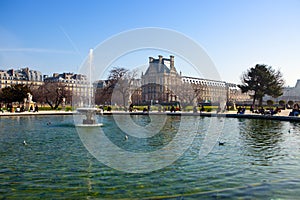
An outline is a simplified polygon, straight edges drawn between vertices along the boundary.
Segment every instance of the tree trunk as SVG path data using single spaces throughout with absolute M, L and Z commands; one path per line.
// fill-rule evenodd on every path
M 263 106 L 262 105 L 263 98 L 261 96 L 259 99 L 259 106 Z
M 128 109 L 126 107 L 126 98 L 124 94 L 123 97 L 123 104 L 124 110 Z
M 55 104 L 54 109 L 57 109 L 62 102 L 62 98 L 58 97 L 56 100 Z
M 255 106 L 256 96 L 256 91 L 253 96 L 253 100 L 252 105 Z
M 51 108 L 52 110 L 53 108 L 53 106 L 51 102 L 46 98 L 46 102 Z

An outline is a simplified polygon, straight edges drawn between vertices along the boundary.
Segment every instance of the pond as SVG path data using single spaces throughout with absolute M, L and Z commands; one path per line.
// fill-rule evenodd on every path
M 146 115 L 131 116 L 133 122 L 139 127 L 147 127 L 154 120 L 163 121 L 163 125 L 159 129 L 159 133 L 146 137 L 142 130 L 131 135 L 126 130 L 134 131 L 129 128 L 120 128 L 120 121 L 123 116 L 118 117 L 119 122 L 112 116 L 98 116 L 105 126 L 83 131 L 78 130 L 73 124 L 73 116 L 23 116 L 1 117 L 0 126 L 0 196 L 5 199 L 34 199 L 38 198 L 55 199 L 142 199 L 216 199 L 223 198 L 234 199 L 238 198 L 247 199 L 297 199 L 300 195 L 300 150 L 300 123 L 290 122 L 252 119 L 216 118 L 193 116 L 168 116 L 152 118 Z M 116 150 L 112 155 L 109 143 L 113 144 L 129 154 L 138 155 L 146 152 L 156 152 L 171 144 L 181 130 L 182 135 L 178 139 L 184 151 L 179 150 L 176 159 L 165 154 L 158 157 L 146 157 L 142 162 L 138 159 L 134 162 Z M 209 140 L 209 129 L 221 127 L 220 134 L 214 136 L 213 140 Z M 205 143 L 209 142 L 211 147 L 206 155 L 201 156 Z M 88 145 L 93 144 L 101 144 L 99 152 Z M 108 156 L 107 160 L 99 159 Z M 157 163 L 166 165 L 156 166 Z M 24 139 L 28 145 L 23 144 Z

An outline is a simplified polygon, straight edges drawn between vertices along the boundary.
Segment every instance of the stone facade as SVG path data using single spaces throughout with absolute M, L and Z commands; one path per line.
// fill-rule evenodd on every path
M 30 87 L 38 87 L 42 85 L 43 85 L 43 77 L 41 72 L 35 70 L 31 70 L 28 68 L 22 68 L 18 70 L 11 69 L 9 70 L 0 70 L 0 88 L 4 88 L 13 85 L 18 84 L 22 84 L 27 85 Z
M 212 80 L 201 78 L 182 76 L 182 72 L 178 73 L 175 67 L 174 60 L 174 56 L 170 56 L 170 58 L 164 58 L 159 55 L 157 60 L 149 56 L 149 66 L 145 73 L 141 76 L 142 86 L 142 101 L 144 104 L 165 103 L 178 101 L 182 103 L 191 104 L 195 105 L 201 102 L 221 103 L 232 102 L 238 102 L 249 101 L 250 99 L 248 94 L 243 94 L 236 84 L 228 83 L 224 81 Z
M 88 93 L 87 89 L 89 85 L 89 83 L 86 76 L 81 74 L 67 73 L 60 73 L 62 74 L 57 73 L 53 73 L 53 76 L 49 77 L 48 76 L 44 76 L 44 82 L 61 83 L 63 83 L 69 91 L 72 92 L 73 95 L 78 96 L 86 96 Z
M 149 57 L 149 66 L 144 75 L 143 73 L 141 78 L 142 86 L 142 102 L 147 103 L 154 103 L 152 102 L 159 103 L 166 102 L 177 101 L 178 96 L 177 95 L 177 87 L 181 82 L 181 78 L 176 69 L 174 65 L 174 56 L 170 56 L 170 58 L 164 58 L 160 54 L 158 59 L 154 59 L 153 57 Z
M 94 98 L 94 93 L 93 88 L 91 88 L 88 80 L 86 75 L 70 73 L 65 73 L 57 74 L 59 73 L 54 73 L 52 77 L 49 77 L 45 76 L 44 79 L 45 84 L 48 83 L 58 83 L 63 84 L 63 87 L 68 91 L 69 91 L 72 98 L 72 103 L 76 106 L 83 106 L 87 105 L 91 103 L 89 100 Z M 71 102 L 66 102 L 69 103 Z

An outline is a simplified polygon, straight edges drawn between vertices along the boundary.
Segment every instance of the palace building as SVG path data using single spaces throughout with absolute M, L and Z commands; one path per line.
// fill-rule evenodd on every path
M 143 104 L 161 104 L 175 102 L 177 101 L 182 103 L 191 104 L 197 104 L 201 102 L 209 102 L 214 103 L 219 102 L 241 102 L 250 100 L 249 95 L 247 94 L 243 94 L 236 84 L 228 83 L 224 81 L 212 80 L 202 78 L 183 76 L 181 72 L 179 74 L 175 67 L 174 56 L 171 55 L 169 58 L 163 58 L 163 56 L 159 55 L 157 60 L 152 57 L 149 57 L 149 66 L 145 73 L 141 76 L 141 96 Z
M 158 59 L 154 59 L 153 57 L 149 57 L 149 66 L 144 75 L 143 73 L 141 78 L 142 96 L 142 102 L 146 103 L 150 103 L 154 101 L 157 103 L 177 101 L 177 94 L 176 96 L 177 91 L 176 86 L 181 84 L 181 78 L 176 69 L 174 65 L 174 56 L 170 56 L 170 58 L 164 58 L 160 54 Z

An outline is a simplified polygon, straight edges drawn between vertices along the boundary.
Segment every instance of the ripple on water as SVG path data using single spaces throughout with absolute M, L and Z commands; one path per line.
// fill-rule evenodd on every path
M 191 119 L 191 126 L 199 125 L 198 131 L 190 148 L 174 163 L 162 169 L 152 172 L 140 174 L 133 174 L 117 171 L 106 166 L 91 156 L 84 147 L 73 125 L 71 116 L 36 116 L 32 117 L 1 118 L 0 125 L 1 129 L 0 136 L 0 193 L 3 198 L 25 199 L 40 198 L 56 199 L 65 198 L 71 199 L 96 198 L 116 199 L 121 198 L 141 198 L 145 197 L 162 198 L 175 198 L 182 196 L 188 199 L 240 198 L 245 199 L 286 198 L 291 199 L 298 198 L 300 189 L 299 175 L 300 163 L 299 164 L 300 127 L 298 123 L 260 120 L 234 119 L 225 119 L 217 121 L 215 125 L 223 126 L 219 140 L 225 142 L 223 146 L 215 145 L 211 152 L 203 158 L 199 160 L 199 151 L 208 129 L 210 118 L 198 117 L 198 123 Z M 152 151 L 160 148 L 169 143 L 175 136 L 180 118 L 168 118 L 167 124 L 159 134 L 147 140 L 131 137 L 124 143 L 124 133 L 116 127 L 112 117 L 103 116 L 105 134 L 117 145 L 128 150 L 138 152 Z M 146 125 L 150 122 L 142 116 L 136 116 L 134 120 L 140 125 Z M 21 145 L 25 139 L 28 145 Z M 47 124 L 50 120 L 51 124 Z

